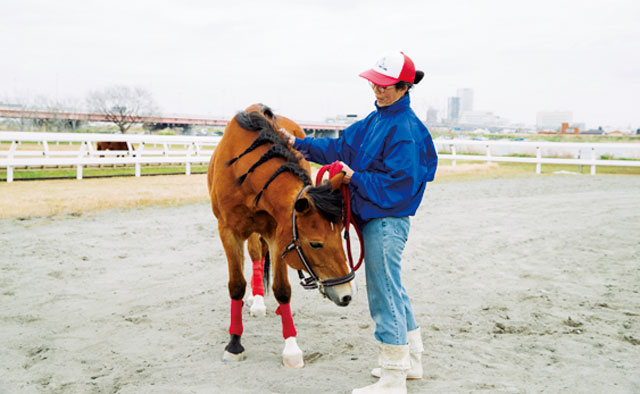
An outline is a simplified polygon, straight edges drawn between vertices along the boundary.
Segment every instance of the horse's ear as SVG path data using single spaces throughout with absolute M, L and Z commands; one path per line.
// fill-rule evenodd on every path
M 310 208 L 310 204 L 307 198 L 306 197 L 302 197 L 296 201 L 294 207 L 297 213 L 306 213 Z
M 331 189 L 332 191 L 335 190 L 339 189 L 343 182 L 343 179 L 345 175 L 345 171 L 341 171 L 330 179 Z

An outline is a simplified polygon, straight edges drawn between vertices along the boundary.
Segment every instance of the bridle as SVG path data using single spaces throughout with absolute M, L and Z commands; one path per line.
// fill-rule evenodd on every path
M 303 193 L 311 187 L 310 185 L 303 187 L 296 198 L 292 208 L 292 240 L 287 246 L 281 256 L 283 258 L 291 251 L 295 249 L 301 262 L 310 276 L 306 278 L 302 270 L 298 270 L 298 274 L 300 279 L 300 283 L 303 288 L 309 290 L 318 288 L 321 293 L 325 295 L 324 287 L 329 287 L 347 283 L 354 279 L 355 275 L 354 271 L 350 270 L 349 274 L 342 277 L 333 279 L 321 280 L 309 263 L 301 247 L 297 229 L 295 203 L 299 200 Z

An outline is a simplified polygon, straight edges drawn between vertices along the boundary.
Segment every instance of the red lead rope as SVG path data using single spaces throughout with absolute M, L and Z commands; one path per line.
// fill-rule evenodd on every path
M 355 271 L 359 268 L 364 258 L 364 251 L 363 238 L 360 230 L 352 216 L 351 207 L 351 199 L 349 186 L 345 184 L 342 184 L 340 189 L 343 196 L 344 205 L 343 206 L 343 211 L 344 237 L 346 241 L 349 264 L 352 270 Z M 360 257 L 357 264 L 354 267 L 349 234 L 350 223 L 351 225 L 352 223 L 360 242 Z M 343 166 L 339 161 L 336 161 L 331 164 L 323 166 L 318 172 L 316 178 L 316 185 L 320 185 L 324 173 L 328 170 L 330 179 L 341 171 Z

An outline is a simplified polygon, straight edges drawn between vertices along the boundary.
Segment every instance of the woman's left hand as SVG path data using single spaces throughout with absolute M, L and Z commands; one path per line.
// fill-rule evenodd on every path
M 342 166 L 343 166 L 341 171 L 345 172 L 345 175 L 343 179 L 343 183 L 345 184 L 349 184 L 350 182 L 350 180 L 354 172 L 347 164 L 341 161 Z

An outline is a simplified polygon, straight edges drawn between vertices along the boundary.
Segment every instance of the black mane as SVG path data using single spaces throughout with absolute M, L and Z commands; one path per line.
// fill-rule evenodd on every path
M 323 218 L 333 223 L 337 223 L 341 222 L 343 213 L 343 200 L 342 195 L 339 189 L 335 190 L 331 190 L 331 186 L 329 182 L 326 182 L 319 186 L 312 187 L 307 191 L 307 195 L 312 201 L 315 207 Z
M 271 175 L 255 198 L 255 204 L 257 205 L 263 193 L 275 178 L 282 173 L 289 172 L 301 180 L 304 186 L 308 186 L 312 184 L 308 173 L 300 167 L 298 159 L 289 149 L 283 139 L 276 132 L 265 116 L 275 120 L 275 116 L 269 107 L 259 104 L 260 112 L 251 112 L 241 111 L 236 115 L 235 120 L 243 129 L 258 132 L 258 136 L 244 152 L 228 161 L 225 165 L 230 166 L 242 157 L 260 146 L 267 144 L 273 144 L 250 168 L 246 173 L 236 179 L 238 185 L 242 184 L 250 173 L 262 164 L 273 158 L 280 158 L 286 161 Z M 320 214 L 327 220 L 334 223 L 340 222 L 342 217 L 342 195 L 338 190 L 332 191 L 329 183 L 327 182 L 322 185 L 309 188 L 307 194 Z

